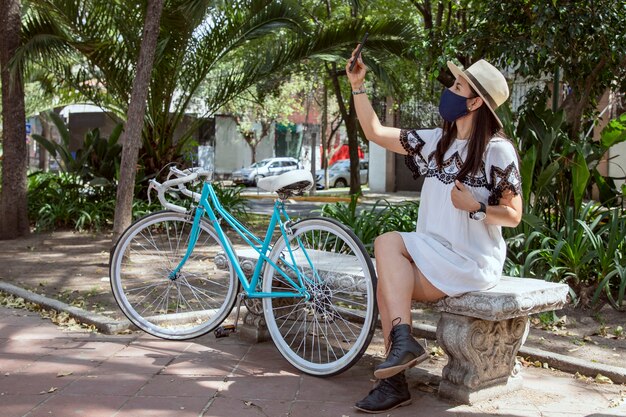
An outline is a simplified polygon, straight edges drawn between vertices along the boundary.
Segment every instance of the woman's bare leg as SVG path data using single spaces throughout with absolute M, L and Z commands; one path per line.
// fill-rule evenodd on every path
M 404 244 L 402 237 L 397 232 L 389 232 L 378 237 L 375 241 L 374 247 L 378 280 L 377 299 L 385 344 L 388 348 L 389 336 L 393 320 L 399 317 L 400 323 L 411 324 L 411 301 L 435 301 L 445 296 L 445 294 L 432 285 L 412 262 L 411 258 Z

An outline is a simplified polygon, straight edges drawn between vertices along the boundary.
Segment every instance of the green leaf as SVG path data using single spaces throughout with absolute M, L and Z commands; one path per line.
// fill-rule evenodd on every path
M 575 159 L 572 165 L 572 185 L 575 203 L 575 207 L 580 207 L 590 176 L 590 172 L 585 159 L 584 155 L 579 151 L 577 151 Z
M 536 186 L 537 190 L 541 189 L 545 187 L 549 184 L 556 174 L 560 168 L 558 161 L 554 161 L 543 171 L 542 171 L 537 179 Z
M 524 201 L 528 201 L 530 197 L 531 188 L 533 183 L 533 173 L 534 173 L 537 156 L 537 151 L 535 147 L 531 147 L 524 156 L 521 163 L 522 188 Z
M 610 121 L 606 127 L 602 131 L 600 140 L 603 146 L 609 148 L 618 143 L 620 143 L 626 140 L 626 112 L 617 118 Z

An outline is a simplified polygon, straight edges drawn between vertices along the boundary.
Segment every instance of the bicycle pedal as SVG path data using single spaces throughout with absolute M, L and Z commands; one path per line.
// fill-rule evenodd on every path
M 236 326 L 234 325 L 223 325 L 225 326 L 220 326 L 214 330 L 214 334 L 216 338 L 220 338 L 227 337 L 232 333 L 236 333 Z

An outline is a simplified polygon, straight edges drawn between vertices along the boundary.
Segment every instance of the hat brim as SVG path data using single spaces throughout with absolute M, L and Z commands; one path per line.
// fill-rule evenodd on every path
M 484 104 L 487 106 L 494 116 L 501 127 L 504 127 L 502 122 L 496 113 L 494 108 L 490 106 L 488 101 L 481 92 L 481 88 L 477 87 L 473 81 L 464 73 L 464 71 L 452 62 L 447 60 L 447 65 L 450 70 L 455 78 L 462 77 L 482 99 Z

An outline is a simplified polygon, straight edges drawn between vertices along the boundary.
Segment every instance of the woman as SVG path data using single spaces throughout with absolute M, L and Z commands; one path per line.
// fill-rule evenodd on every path
M 411 399 L 403 371 L 427 359 L 428 355 L 411 334 L 411 300 L 432 302 L 447 296 L 454 296 L 471 291 L 489 289 L 499 281 L 506 254 L 506 248 L 500 227 L 514 227 L 519 224 L 522 214 L 521 186 L 516 149 L 504 136 L 495 109 L 508 98 L 509 92 L 505 77 L 494 67 L 482 59 L 463 71 L 448 61 L 448 67 L 456 78 L 454 84 L 442 93 L 439 110 L 444 122 L 442 128 L 423 130 L 407 130 L 382 126 L 369 101 L 364 86 L 366 69 L 359 55 L 353 71 L 348 70 L 354 55 L 346 66 L 359 121 L 367 139 L 391 151 L 405 155 L 405 161 L 416 177 L 423 174 L 426 178 L 423 185 L 416 232 L 391 232 L 378 236 L 374 245 L 378 279 L 377 298 L 388 355 L 384 363 L 376 367 L 375 376 L 380 379 L 377 386 L 362 400 L 356 403 L 356 408 L 364 412 L 378 413 L 409 404 Z

